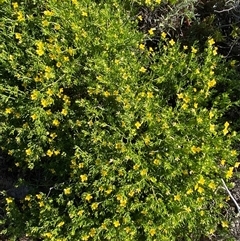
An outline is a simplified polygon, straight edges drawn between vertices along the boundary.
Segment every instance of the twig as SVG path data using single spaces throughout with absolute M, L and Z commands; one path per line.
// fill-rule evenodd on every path
M 240 207 L 231 193 L 225 183 L 223 179 L 221 179 L 222 182 L 226 191 L 227 191 L 229 195 L 233 201 L 237 208 L 240 215 Z

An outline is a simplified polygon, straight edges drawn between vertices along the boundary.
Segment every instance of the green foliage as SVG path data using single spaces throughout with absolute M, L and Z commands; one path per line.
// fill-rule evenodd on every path
M 40 186 L 20 201 L 6 196 L 6 216 L 7 232 L 13 239 L 25 234 L 45 240 L 177 240 L 198 240 L 202 234 L 211 235 L 220 223 L 226 229 L 227 223 L 221 212 L 226 205 L 225 195 L 221 189 L 221 178 L 229 181 L 236 166 L 237 152 L 231 147 L 237 133 L 232 131 L 230 122 L 221 123 L 221 117 L 232 104 L 227 91 L 220 93 L 216 91 L 218 86 L 230 80 L 221 59 L 217 54 L 213 40 L 209 39 L 204 52 L 200 54 L 196 46 L 184 46 L 182 50 L 174 40 L 167 41 L 162 32 L 159 54 L 145 48 L 143 36 L 136 31 L 136 27 L 125 10 L 115 1 L 111 4 L 96 3 L 92 1 L 67 1 L 45 0 L 40 4 L 24 1 L 13 3 L 6 1 L 2 4 L 0 12 L 2 20 L 1 26 L 0 85 L 0 141 L 2 149 L 14 158 L 17 168 L 31 171 L 41 170 L 55 182 L 46 190 L 41 190 Z

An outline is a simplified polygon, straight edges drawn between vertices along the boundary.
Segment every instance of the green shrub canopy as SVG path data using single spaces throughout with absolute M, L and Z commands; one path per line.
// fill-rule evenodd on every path
M 60 1 L 48 0 L 37 3 L 33 1 L 23 1 L 13 2 L 6 0 L 1 3 L 0 101 L 0 141 L 2 149 L 14 158 L 16 167 L 31 173 L 38 172 L 47 179 L 34 186 L 33 191 L 20 201 L 6 196 L 6 214 L 7 234 L 16 239 L 23 234 L 48 240 L 172 240 L 198 240 L 201 234 L 210 235 L 216 230 L 218 223 L 227 228 L 227 221 L 222 215 L 222 210 L 226 205 L 225 195 L 220 188 L 222 178 L 227 181 L 232 177 L 236 162 L 237 152 L 231 147 L 236 135 L 228 121 L 221 122 L 222 116 L 231 104 L 227 90 L 220 93 L 216 89 L 230 80 L 231 70 L 227 73 L 221 59 L 217 54 L 213 39 L 209 39 L 203 53 L 199 53 L 197 46 L 181 46 L 172 39 L 167 39 L 163 32 L 160 36 L 159 52 L 146 48 L 144 42 L 147 37 L 151 39 L 152 30 L 144 36 L 136 30 L 136 23 L 119 2 L 83 1 L 72 0 Z

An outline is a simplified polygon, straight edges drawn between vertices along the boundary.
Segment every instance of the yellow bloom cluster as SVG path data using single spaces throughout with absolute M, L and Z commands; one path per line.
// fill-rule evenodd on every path
M 225 122 L 224 126 L 223 135 L 224 133 L 224 137 L 228 132 L 229 123 L 227 122 Z
M 44 55 L 44 43 L 41 41 L 37 41 L 36 44 L 37 48 L 36 53 L 40 56 Z

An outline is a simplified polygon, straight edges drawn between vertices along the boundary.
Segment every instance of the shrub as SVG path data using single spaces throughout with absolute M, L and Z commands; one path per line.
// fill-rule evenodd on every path
M 11 4 L 9 0 L 2 3 L 1 45 L 0 120 L 1 148 L 14 158 L 16 167 L 29 173 L 42 172 L 43 182 L 34 186 L 32 192 L 20 200 L 6 196 L 6 233 L 13 239 L 25 234 L 29 236 L 46 240 L 149 240 L 198 240 L 202 234 L 211 235 L 220 223 L 226 229 L 227 221 L 222 213 L 226 205 L 225 195 L 221 189 L 221 177 L 230 182 L 234 169 L 238 166 L 236 150 L 231 147 L 236 135 L 228 121 L 221 123 L 221 117 L 232 104 L 227 91 L 215 96 L 217 86 L 230 80 L 229 75 L 216 52 L 213 39 L 209 39 L 204 52 L 198 54 L 197 46 L 185 46 L 182 50 L 174 40 L 166 41 L 165 32 L 161 34 L 160 52 L 156 53 L 145 48 L 143 35 L 137 32 L 135 24 L 117 1 L 106 3 L 87 1 L 61 1 L 47 0 L 38 5 L 34 2 L 20 1 Z M 30 181 L 25 175 L 25 181 Z

